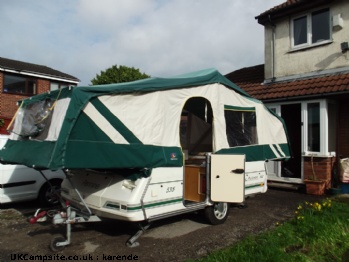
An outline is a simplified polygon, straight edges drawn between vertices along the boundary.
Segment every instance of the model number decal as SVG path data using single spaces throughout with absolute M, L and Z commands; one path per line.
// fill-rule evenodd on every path
M 175 187 L 167 187 L 166 192 L 166 193 L 170 193 L 175 191 Z

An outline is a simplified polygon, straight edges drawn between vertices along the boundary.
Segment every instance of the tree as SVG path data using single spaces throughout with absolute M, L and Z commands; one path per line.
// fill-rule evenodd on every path
M 151 77 L 145 73 L 141 73 L 139 69 L 135 69 L 134 67 L 121 66 L 113 65 L 113 66 L 100 73 L 99 75 L 97 74 L 95 78 L 90 81 L 94 85 L 117 83 L 128 82 L 143 79 Z

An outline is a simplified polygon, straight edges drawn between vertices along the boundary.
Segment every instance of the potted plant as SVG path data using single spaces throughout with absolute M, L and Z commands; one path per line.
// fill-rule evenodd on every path
M 304 180 L 306 187 L 306 192 L 307 194 L 318 195 L 323 195 L 325 192 L 325 181 L 321 180 L 317 180 L 305 179 Z
M 313 161 L 313 154 L 311 157 L 311 166 L 312 172 L 311 176 L 308 177 L 304 179 L 304 182 L 306 186 L 306 192 L 307 194 L 318 195 L 323 195 L 325 192 L 326 181 L 322 180 L 317 178 L 314 170 Z

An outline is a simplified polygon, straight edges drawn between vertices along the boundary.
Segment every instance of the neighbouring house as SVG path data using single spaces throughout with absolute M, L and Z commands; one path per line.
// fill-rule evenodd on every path
M 327 189 L 338 186 L 341 182 L 339 178 L 339 159 L 349 157 L 349 19 L 349 0 L 289 0 L 262 13 L 256 17 L 258 23 L 265 27 L 265 64 L 240 69 L 225 75 L 254 97 L 261 100 L 272 110 L 283 117 L 287 127 L 293 153 L 293 158 L 284 163 L 268 162 L 268 180 L 272 182 L 286 182 L 292 184 L 304 184 L 304 181 L 314 175 L 319 179 L 325 180 Z
M 29 63 L 5 58 L 0 57 L 0 121 L 2 127 L 0 129 L 0 134 L 7 134 L 6 129 L 11 120 L 18 108 L 17 101 L 25 98 L 34 95 L 58 89 L 67 86 L 75 86 L 81 81 L 75 77 L 46 66 Z

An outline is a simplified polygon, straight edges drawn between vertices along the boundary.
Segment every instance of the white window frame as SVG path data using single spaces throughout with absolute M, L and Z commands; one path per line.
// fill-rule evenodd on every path
M 58 90 L 59 88 L 59 83 L 55 82 L 51 82 L 50 85 L 50 91 Z
M 312 155 L 327 155 L 327 139 L 326 134 L 328 134 L 328 132 L 327 127 L 328 129 L 327 121 L 328 123 L 327 117 L 326 100 L 311 100 L 313 101 L 302 102 L 302 111 L 303 133 L 303 155 L 307 156 Z M 308 150 L 308 112 L 307 107 L 308 109 L 308 104 L 314 104 L 312 103 L 317 103 L 319 104 L 320 122 L 320 138 L 319 136 L 320 150 L 318 151 L 312 151 Z
M 292 104 L 296 103 L 301 105 L 301 119 L 302 123 L 301 138 L 301 147 L 303 156 L 301 162 L 301 179 L 286 178 L 282 177 L 281 172 L 281 166 L 280 162 L 275 162 L 271 161 L 266 164 L 268 179 L 278 181 L 284 181 L 297 183 L 303 181 L 304 169 L 304 156 L 308 156 L 313 155 L 319 157 L 324 157 L 335 156 L 335 152 L 329 152 L 329 143 L 328 139 L 329 131 L 328 110 L 328 106 L 332 101 L 324 99 L 320 99 L 318 100 L 314 100 L 293 102 L 289 102 L 277 104 L 265 104 L 269 108 L 275 110 L 276 114 L 282 117 L 281 114 L 281 106 L 283 105 Z M 306 150 L 308 146 L 308 116 L 307 108 L 309 103 L 320 103 L 320 152 L 314 152 Z
M 331 102 L 323 98 L 318 100 L 312 100 L 300 102 L 295 102 L 301 104 L 301 113 L 302 129 L 301 134 L 302 132 L 301 139 L 302 155 L 305 156 L 315 155 L 318 156 L 332 156 L 335 152 L 329 152 L 329 141 L 328 137 L 329 133 L 328 118 L 328 104 Z M 320 151 L 317 152 L 308 150 L 308 117 L 307 106 L 312 103 L 320 103 Z M 280 104 L 267 104 L 267 107 L 274 108 L 279 116 L 281 115 L 281 105 L 291 104 L 293 103 L 282 103 Z
M 50 91 L 54 91 L 62 88 L 67 87 L 70 85 L 66 83 L 54 82 L 50 82 Z
M 294 49 L 301 49 L 309 47 L 317 46 L 329 43 L 333 42 L 332 41 L 332 25 L 331 12 L 330 8 L 322 8 L 320 9 L 312 10 L 311 12 L 302 14 L 291 18 L 290 22 L 290 26 L 291 32 L 290 30 L 291 48 Z M 312 25 L 311 21 L 313 13 L 319 11 L 324 10 L 328 9 L 329 13 L 329 31 L 330 29 L 329 35 L 330 35 L 329 39 L 316 43 L 312 43 Z M 294 30 L 294 21 L 299 18 L 303 17 L 306 16 L 307 24 L 307 42 L 303 44 L 295 45 Z

